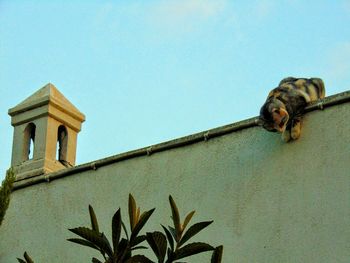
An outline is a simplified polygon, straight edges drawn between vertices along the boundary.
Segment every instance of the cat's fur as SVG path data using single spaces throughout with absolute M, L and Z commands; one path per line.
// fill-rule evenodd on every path
M 282 80 L 277 87 L 270 92 L 266 101 L 262 107 L 261 107 L 259 119 L 258 123 L 267 130 L 273 132 L 278 132 L 282 133 L 282 138 L 286 143 L 291 139 L 298 139 L 300 135 L 301 118 L 305 108 L 308 103 L 316 101 L 325 97 L 325 90 L 323 81 L 319 78 L 312 78 L 308 79 L 304 78 L 297 78 L 289 77 Z

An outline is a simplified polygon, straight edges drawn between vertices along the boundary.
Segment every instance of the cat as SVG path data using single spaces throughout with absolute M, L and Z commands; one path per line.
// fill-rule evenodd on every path
M 278 132 L 282 133 L 282 140 L 286 142 L 290 141 L 291 139 L 295 140 L 300 137 L 301 129 L 301 119 L 305 108 L 309 103 L 325 98 L 325 88 L 322 79 L 318 78 L 299 78 L 289 77 L 283 79 L 279 84 L 277 88 L 274 89 L 270 92 L 266 101 L 261 108 L 258 124 L 267 130 L 273 132 Z

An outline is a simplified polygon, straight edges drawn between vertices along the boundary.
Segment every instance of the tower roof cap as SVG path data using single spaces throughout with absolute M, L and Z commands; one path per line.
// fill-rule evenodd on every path
M 78 110 L 52 83 L 48 83 L 43 87 L 14 107 L 8 110 L 8 114 L 12 117 L 18 114 L 44 105 L 51 104 L 70 115 L 75 119 L 81 121 L 81 122 L 85 121 L 85 115 Z

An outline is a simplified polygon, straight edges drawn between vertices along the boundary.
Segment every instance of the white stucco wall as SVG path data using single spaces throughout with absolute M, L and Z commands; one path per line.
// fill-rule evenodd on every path
M 110 164 L 97 169 L 74 174 L 51 182 L 33 185 L 15 191 L 4 222 L 0 230 L 0 263 L 14 262 L 27 250 L 36 262 L 70 262 L 74 263 L 89 262 L 92 256 L 101 257 L 91 249 L 72 244 L 64 240 L 74 236 L 66 229 L 83 225 L 89 226 L 88 203 L 94 207 L 102 228 L 109 238 L 111 217 L 118 207 L 122 207 L 122 215 L 127 222 L 127 195 L 132 192 L 142 211 L 157 207 L 146 230 L 160 230 L 160 224 L 171 224 L 168 195 L 172 194 L 183 216 L 195 208 L 196 214 L 192 222 L 213 219 L 214 223 L 201 233 L 196 240 L 208 242 L 213 245 L 224 245 L 224 262 L 251 263 L 301 263 L 308 262 L 327 263 L 331 262 L 348 263 L 350 256 L 350 102 L 329 107 L 322 111 L 312 111 L 305 116 L 301 139 L 291 143 L 282 143 L 279 135 L 267 132 L 258 127 L 249 128 L 186 146 Z M 186 262 L 209 262 L 210 253 L 194 257 Z

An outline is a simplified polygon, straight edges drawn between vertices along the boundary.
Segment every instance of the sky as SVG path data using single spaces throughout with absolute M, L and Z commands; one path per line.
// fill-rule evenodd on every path
M 86 119 L 78 136 L 77 164 L 80 164 L 210 129 L 256 116 L 268 93 L 283 77 L 321 77 L 325 82 L 327 96 L 350 89 L 350 0 L 322 0 L 264 0 L 256 1 L 202 0 L 86 1 L 36 1 L 0 0 L 0 180 L 11 165 L 13 131 L 7 111 L 50 82 L 85 115 Z

